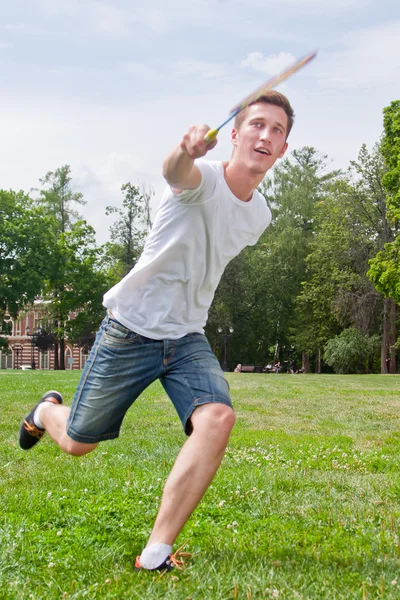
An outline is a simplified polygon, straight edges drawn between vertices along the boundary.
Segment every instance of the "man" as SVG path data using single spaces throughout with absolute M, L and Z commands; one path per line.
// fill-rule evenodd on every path
M 264 198 L 256 190 L 266 173 L 287 150 L 287 138 L 293 123 L 293 111 L 287 99 L 273 90 L 237 115 L 231 138 L 234 152 L 227 163 L 206 161 L 202 159 L 217 143 L 205 144 L 204 137 L 209 128 L 204 125 L 191 127 L 178 146 L 164 162 L 163 173 L 168 184 L 142 255 L 133 270 L 104 296 L 104 304 L 108 311 L 98 333 L 75 395 L 71 409 L 64 406 L 61 393 L 48 391 L 24 420 L 20 430 L 20 446 L 29 449 L 47 432 L 64 451 L 74 455 L 83 455 L 95 449 L 100 441 L 117 437 L 126 411 L 149 384 L 158 378 L 174 404 L 188 438 L 180 452 L 165 485 L 160 509 L 147 545 L 136 562 L 136 569 L 170 570 L 174 564 L 173 543 L 210 484 L 222 460 L 235 420 L 227 383 L 219 364 L 204 335 L 204 328 L 216 288 L 227 264 L 247 245 L 255 245 L 272 218 Z

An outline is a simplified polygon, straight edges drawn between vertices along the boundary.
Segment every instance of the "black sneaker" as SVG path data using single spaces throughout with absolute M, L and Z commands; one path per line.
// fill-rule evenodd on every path
M 34 424 L 33 417 L 34 413 L 38 405 L 44 401 L 56 404 L 63 404 L 63 399 L 60 393 L 56 391 L 47 391 L 42 397 L 39 403 L 37 403 L 30 413 L 25 417 L 20 427 L 19 440 L 20 447 L 25 450 L 27 450 L 34 446 L 43 436 L 45 432 L 45 429 L 39 428 Z
M 186 542 L 173 554 L 168 555 L 164 561 L 158 566 L 152 569 L 144 569 L 140 563 L 140 556 L 136 556 L 135 567 L 135 571 L 138 572 L 142 570 L 152 572 L 157 571 L 161 571 L 168 572 L 174 569 L 183 570 L 184 566 L 184 562 L 181 558 L 186 558 L 191 556 L 191 554 L 187 552 L 182 552 L 182 549 L 186 546 L 188 542 Z

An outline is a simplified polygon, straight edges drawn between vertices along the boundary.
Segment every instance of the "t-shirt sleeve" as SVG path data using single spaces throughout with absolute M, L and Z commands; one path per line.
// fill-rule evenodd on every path
M 179 202 L 187 204 L 201 203 L 207 201 L 214 193 L 217 183 L 217 170 L 214 163 L 201 159 L 195 161 L 196 166 L 200 169 L 201 175 L 201 184 L 195 189 L 191 190 L 187 189 L 178 194 L 172 190 L 174 198 Z
M 251 246 L 256 245 L 263 232 L 265 231 L 270 224 L 272 220 L 272 215 L 264 197 L 259 193 L 258 204 L 258 211 L 257 222 L 259 226 L 252 241 L 247 245 Z

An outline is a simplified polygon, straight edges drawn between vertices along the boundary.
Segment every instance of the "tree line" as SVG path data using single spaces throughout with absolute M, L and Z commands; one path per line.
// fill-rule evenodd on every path
M 144 241 L 151 225 L 150 212 L 151 189 L 133 185 L 129 182 L 122 186 L 123 199 L 122 207 L 107 206 L 106 215 L 113 215 L 117 218 L 110 227 L 110 241 L 100 246 L 96 245 L 95 230 L 79 215 L 78 206 L 85 204 L 82 194 L 76 191 L 73 185 L 70 167 L 66 165 L 53 172 L 49 172 L 40 180 L 41 188 L 30 195 L 20 192 L 0 190 L 0 319 L 2 336 L 1 341 L 3 349 L 7 349 L 7 340 L 3 335 L 9 333 L 9 324 L 5 318 L 7 313 L 14 318 L 21 317 L 39 295 L 48 305 L 47 325 L 35 339 L 35 344 L 42 349 L 49 345 L 55 346 L 55 369 L 64 369 L 65 339 L 82 346 L 90 347 L 94 341 L 95 333 L 104 315 L 102 300 L 103 294 L 123 277 L 135 264 L 142 250 Z
M 230 328 L 228 355 L 230 366 L 237 362 L 262 365 L 272 361 L 293 362 L 317 373 L 333 371 L 339 373 L 396 372 L 398 304 L 400 300 L 400 275 L 398 223 L 400 215 L 400 101 L 395 101 L 383 110 L 383 135 L 370 151 L 364 144 L 347 170 L 329 170 L 329 158 L 310 146 L 296 149 L 276 166 L 272 176 L 265 179 L 259 188 L 274 215 L 272 223 L 254 247 L 249 247 L 227 266 L 210 310 L 206 333 L 217 355 L 222 359 L 227 341 L 226 331 Z M 50 327 L 56 352 L 56 368 L 63 368 L 65 337 L 74 343 L 90 346 L 103 315 L 102 295 L 135 265 L 151 225 L 150 201 L 153 190 L 127 183 L 122 186 L 122 207 L 108 206 L 105 213 L 116 218 L 109 228 L 110 242 L 96 246 L 94 229 L 79 215 L 78 208 L 86 201 L 74 188 L 70 169 L 67 165 L 45 175 L 34 194 L 0 190 L 0 317 L 3 333 L 7 333 L 6 310 L 14 317 L 26 310 L 37 296 L 49 300 Z
M 229 339 L 229 355 L 232 363 L 264 364 L 279 359 L 316 372 L 333 371 L 340 373 L 396 372 L 396 346 L 397 305 L 400 300 L 400 275 L 398 221 L 400 214 L 400 101 L 394 101 L 384 110 L 383 135 L 370 152 L 363 144 L 356 160 L 351 162 L 347 170 L 329 170 L 328 157 L 309 147 L 299 148 L 273 168 L 273 178 L 266 178 L 260 188 L 273 214 L 273 221 L 256 246 L 247 249 L 228 266 L 217 292 L 210 314 L 207 333 L 215 349 L 224 343 L 223 336 L 218 335 L 218 325 L 224 331 L 231 325 L 235 331 Z

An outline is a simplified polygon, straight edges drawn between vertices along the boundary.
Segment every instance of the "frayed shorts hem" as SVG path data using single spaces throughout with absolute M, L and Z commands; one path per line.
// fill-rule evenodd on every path
M 190 435 L 192 428 L 190 423 L 190 419 L 194 411 L 197 407 L 202 406 L 206 404 L 222 404 L 229 407 L 233 410 L 232 403 L 230 399 L 224 396 L 214 395 L 206 395 L 208 396 L 203 396 L 195 400 L 194 401 L 187 411 L 182 421 L 183 428 L 186 435 Z
M 74 441 L 82 443 L 91 444 L 98 443 L 104 441 L 115 439 L 119 437 L 119 430 L 112 432 L 103 434 L 98 436 L 94 436 L 82 435 L 75 432 L 70 426 L 67 430 L 68 436 L 72 438 Z
M 195 400 L 187 411 L 183 420 L 182 424 L 185 434 L 189 436 L 192 430 L 190 420 L 193 413 L 196 408 L 207 404 L 222 404 L 229 407 L 233 410 L 231 400 L 223 396 L 208 395 Z M 77 442 L 89 444 L 99 443 L 105 441 L 119 438 L 120 430 L 102 434 L 103 435 L 93 436 L 83 435 L 76 432 L 70 427 L 67 430 L 67 435 Z

